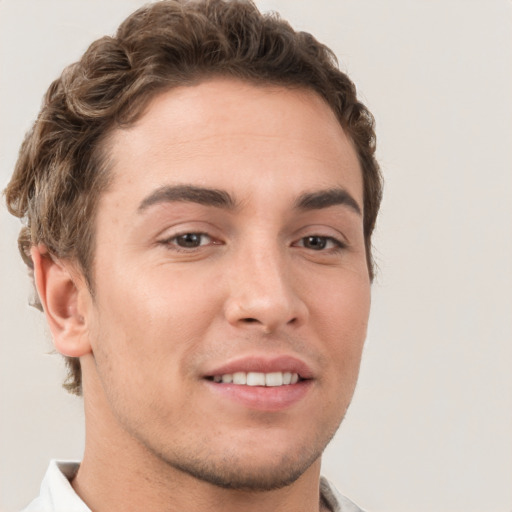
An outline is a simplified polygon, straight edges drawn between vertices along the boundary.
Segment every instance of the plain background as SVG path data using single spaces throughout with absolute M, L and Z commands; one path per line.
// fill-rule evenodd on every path
M 341 491 L 372 512 L 510 512 L 512 508 L 512 90 L 512 3 L 508 0 L 359 0 L 327 1 L 262 0 L 256 3 L 264 10 L 279 10 L 295 27 L 311 32 L 334 50 L 377 120 L 378 154 L 386 180 L 385 197 L 374 243 L 380 271 L 373 288 L 373 309 L 358 389 L 344 424 L 324 456 L 324 472 Z M 0 511 L 15 511 L 35 496 L 49 458 L 81 458 L 84 434 L 81 400 L 69 396 L 60 387 L 64 371 L 59 355 L 51 355 L 51 344 L 41 314 L 26 305 L 31 289 L 15 245 L 19 224 L 1 205 L 0 212 Z M 135 0 L 0 0 L 0 189 L 7 185 L 23 135 L 36 115 L 44 91 L 65 65 L 77 59 L 93 39 L 113 31 L 124 17 L 144 2 Z

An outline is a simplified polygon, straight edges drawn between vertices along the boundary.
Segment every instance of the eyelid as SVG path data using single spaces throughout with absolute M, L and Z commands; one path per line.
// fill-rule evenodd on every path
M 318 223 L 312 223 L 307 225 L 303 225 L 301 228 L 296 230 L 293 238 L 297 241 L 309 237 L 315 237 L 315 236 L 333 240 L 336 243 L 343 247 L 347 247 L 351 245 L 345 233 L 333 224 L 320 222 Z
M 169 246 L 171 245 L 181 250 L 192 250 L 209 245 L 219 245 L 220 241 L 216 240 L 213 236 L 208 233 L 201 231 L 195 231 L 190 229 L 178 232 L 166 237 L 159 240 L 158 243 L 163 244 Z M 186 235 L 194 235 L 205 238 L 209 239 L 209 243 L 202 243 L 198 246 L 189 248 L 180 246 L 176 243 L 176 240 Z
M 153 241 L 157 244 L 187 234 L 194 234 L 207 236 L 213 239 L 220 239 L 224 230 L 206 219 L 184 219 L 171 219 L 175 222 L 164 224 L 154 235 Z
M 327 248 L 323 248 L 317 252 L 326 251 L 334 251 L 337 249 L 343 249 L 348 246 L 346 242 L 333 236 L 329 235 L 311 234 L 300 237 L 293 245 L 297 246 L 300 242 L 300 247 L 305 247 L 303 243 L 305 239 L 310 238 L 320 238 L 332 243 L 333 243 L 334 247 Z

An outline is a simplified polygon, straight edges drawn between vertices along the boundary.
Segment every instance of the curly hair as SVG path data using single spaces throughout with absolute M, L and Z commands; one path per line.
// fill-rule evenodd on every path
M 364 233 L 369 276 L 373 278 L 374 268 L 371 250 L 371 240 L 382 195 L 382 181 L 375 155 L 376 142 L 373 116 L 357 98 L 355 86 L 344 72 L 340 72 L 333 52 L 308 33 L 296 31 L 276 14 L 262 14 L 250 0 L 207 0 L 201 1 L 163 0 L 138 9 L 122 23 L 113 37 L 103 37 L 92 44 L 79 61 L 67 67 L 48 89 L 39 116 L 23 142 L 12 178 L 5 191 L 7 206 L 11 213 L 26 222 L 19 235 L 19 252 L 30 270 L 34 268 L 29 254 L 31 246 L 42 243 L 53 257 L 77 262 L 92 293 L 94 289 L 91 270 L 94 253 L 94 220 L 98 199 L 109 183 L 105 141 L 115 127 L 129 126 L 141 116 L 147 103 L 158 93 L 178 86 L 195 84 L 214 76 L 230 77 L 251 82 L 305 88 L 317 92 L 331 107 L 345 132 L 353 142 L 362 169 L 364 202 Z M 81 375 L 79 359 L 67 357 L 68 375 L 64 387 L 72 393 L 81 394 Z M 36 295 L 36 306 L 41 307 Z

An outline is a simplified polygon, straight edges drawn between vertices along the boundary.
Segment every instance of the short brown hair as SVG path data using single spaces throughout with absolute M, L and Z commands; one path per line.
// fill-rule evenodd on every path
M 94 289 L 91 270 L 94 253 L 94 217 L 99 196 L 108 184 L 109 177 L 101 144 L 115 127 L 127 126 L 138 118 L 151 98 L 161 91 L 182 85 L 191 85 L 212 76 L 225 76 L 253 82 L 307 88 L 320 94 L 336 114 L 341 125 L 355 146 L 362 169 L 364 189 L 364 231 L 368 268 L 371 279 L 374 273 L 371 251 L 371 239 L 382 195 L 382 182 L 375 156 L 374 120 L 370 112 L 357 98 L 354 84 L 338 67 L 334 53 L 308 33 L 295 31 L 275 14 L 261 14 L 251 1 L 207 0 L 203 1 L 165 0 L 142 7 L 123 22 L 114 37 L 103 37 L 92 44 L 78 62 L 68 66 L 48 90 L 38 118 L 23 142 L 13 176 L 5 192 L 9 212 L 27 221 L 19 236 L 19 248 L 25 263 L 32 269 L 30 247 L 41 242 L 54 257 L 77 261 L 90 289 Z M 81 394 L 81 376 L 79 359 L 67 358 L 69 373 L 65 386 L 71 393 Z

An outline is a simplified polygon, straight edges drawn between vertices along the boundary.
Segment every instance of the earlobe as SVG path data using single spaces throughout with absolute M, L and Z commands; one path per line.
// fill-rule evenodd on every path
M 82 295 L 87 292 L 87 288 L 81 277 L 74 272 L 71 266 L 53 258 L 51 256 L 43 245 L 31 247 L 31 255 L 34 267 L 34 279 L 38 294 L 49 326 L 51 331 L 55 347 L 63 355 L 71 357 L 80 357 L 91 352 L 91 347 L 89 342 L 85 307 Z

